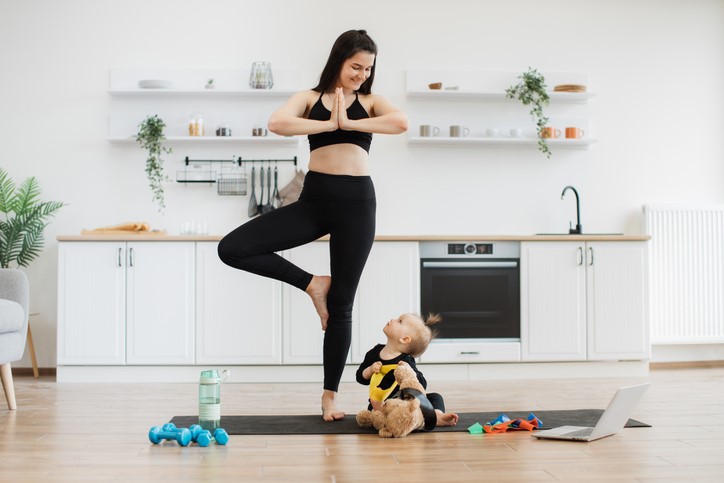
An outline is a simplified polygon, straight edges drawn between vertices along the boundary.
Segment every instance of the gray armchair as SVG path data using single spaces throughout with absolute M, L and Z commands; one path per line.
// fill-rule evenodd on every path
M 29 304 L 29 286 L 27 278 L 24 272 L 14 269 L 0 269 L 0 374 L 9 410 L 16 410 L 16 405 L 14 388 L 10 363 L 18 360 L 22 357 L 26 343 L 26 338 L 28 326 Z

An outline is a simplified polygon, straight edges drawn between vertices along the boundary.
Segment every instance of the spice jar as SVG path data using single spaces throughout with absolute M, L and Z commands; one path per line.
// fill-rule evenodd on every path
M 218 125 L 215 132 L 216 136 L 223 137 L 228 137 L 232 136 L 231 129 L 228 123 L 223 123 L 219 125 Z
M 189 117 L 188 130 L 189 136 L 204 136 L 204 123 L 203 116 L 200 111 L 196 106 Z

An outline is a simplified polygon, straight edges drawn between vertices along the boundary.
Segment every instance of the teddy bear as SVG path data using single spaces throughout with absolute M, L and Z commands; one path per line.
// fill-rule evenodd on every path
M 377 411 L 362 410 L 357 415 L 356 420 L 359 426 L 365 428 L 373 427 L 377 430 L 380 437 L 389 438 L 403 438 L 415 430 L 424 429 L 429 430 L 435 427 L 436 415 L 430 402 L 425 396 L 425 390 L 419 382 L 413 369 L 408 365 L 399 365 L 393 372 L 400 389 L 398 394 L 385 400 L 381 410 Z

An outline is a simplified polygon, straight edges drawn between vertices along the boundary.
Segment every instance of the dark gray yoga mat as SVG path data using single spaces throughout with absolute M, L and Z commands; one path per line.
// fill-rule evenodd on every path
M 221 416 L 221 426 L 230 435 L 315 434 L 372 434 L 377 432 L 372 429 L 360 428 L 356 422 L 354 414 L 348 414 L 343 420 L 331 422 L 322 421 L 321 415 L 277 415 Z M 561 426 L 594 426 L 604 411 L 601 409 L 579 409 L 575 410 L 548 410 L 532 411 L 543 423 L 543 430 Z M 503 412 L 511 419 L 526 418 L 531 411 L 491 412 L 459 413 L 459 425 L 452 427 L 438 427 L 433 431 L 456 432 L 467 431 L 467 428 L 476 423 L 484 424 L 494 420 Z M 178 427 L 187 427 L 198 422 L 197 416 L 175 416 L 170 420 Z M 630 418 L 625 427 L 650 427 L 650 425 Z

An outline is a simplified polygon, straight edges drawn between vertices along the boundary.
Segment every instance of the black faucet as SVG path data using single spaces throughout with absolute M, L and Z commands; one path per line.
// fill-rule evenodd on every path
M 563 191 L 561 195 L 561 199 L 563 199 L 566 193 L 569 189 L 573 191 L 575 195 L 576 199 L 576 203 L 577 223 L 575 229 L 569 227 L 569 234 L 582 234 L 582 226 L 580 222 L 580 209 L 579 196 L 577 190 L 572 186 L 566 186 Z

